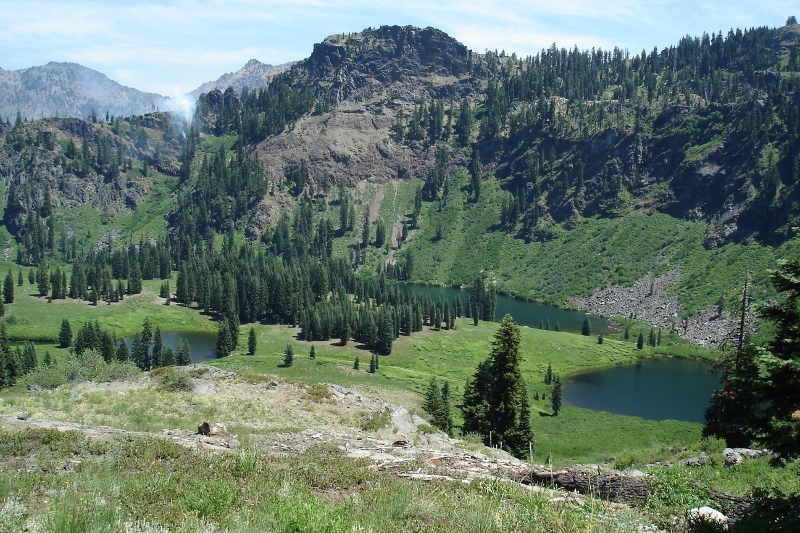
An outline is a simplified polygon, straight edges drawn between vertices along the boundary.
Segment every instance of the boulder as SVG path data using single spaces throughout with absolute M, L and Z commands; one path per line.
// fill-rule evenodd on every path
M 687 513 L 687 519 L 690 524 L 706 524 L 722 526 L 726 526 L 728 521 L 728 517 L 722 513 L 708 506 L 702 506 L 704 507 L 690 509 Z
M 708 456 L 702 455 L 698 457 L 693 457 L 681 460 L 680 463 L 687 466 L 701 466 L 708 462 L 709 458 Z
M 723 454 L 725 457 L 724 466 L 728 467 L 736 465 L 741 464 L 743 459 L 741 454 L 735 450 L 730 448 L 723 449 Z

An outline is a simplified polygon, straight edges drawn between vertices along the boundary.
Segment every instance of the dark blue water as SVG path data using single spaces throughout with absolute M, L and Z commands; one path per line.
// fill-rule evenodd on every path
M 712 393 L 719 387 L 718 376 L 709 372 L 709 365 L 701 361 L 671 358 L 643 359 L 634 365 L 605 368 L 574 375 L 563 379 L 563 404 L 618 414 L 637 416 L 647 419 L 660 420 L 672 419 L 693 422 L 704 422 L 703 415 Z
M 542 323 L 546 324 L 549 319 L 551 330 L 555 330 L 557 322 L 561 331 L 580 333 L 584 321 L 588 316 L 592 326 L 593 334 L 607 334 L 615 330 L 613 323 L 605 318 L 576 311 L 512 298 L 497 294 L 496 320 L 499 321 L 506 314 L 510 314 L 518 325 L 539 328 Z M 455 297 L 461 296 L 462 304 L 466 306 L 468 291 L 452 288 L 415 285 L 402 285 L 410 292 L 414 292 L 421 295 L 429 295 L 436 303 L 440 294 L 452 304 Z
M 190 347 L 192 360 L 193 363 L 201 363 L 207 361 L 216 359 L 216 347 L 217 334 L 208 332 L 174 333 L 176 332 L 162 332 L 162 343 L 164 348 L 171 346 L 176 352 L 179 339 L 184 337 L 188 342 Z M 134 337 L 124 337 L 131 351 Z

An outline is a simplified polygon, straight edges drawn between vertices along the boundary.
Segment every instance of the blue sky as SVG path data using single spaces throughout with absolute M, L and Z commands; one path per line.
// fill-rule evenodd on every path
M 782 26 L 790 14 L 800 16 L 798 1 L 640 0 L 566 0 L 490 1 L 457 0 L 427 1 L 298 0 L 290 3 L 265 0 L 148 1 L 36 0 L 25 2 L 0 0 L 0 68 L 11 70 L 58 61 L 76 62 L 99 71 L 124 85 L 172 96 L 190 91 L 202 83 L 242 67 L 251 57 L 272 65 L 308 57 L 315 43 L 334 33 L 351 32 L 387 24 L 432 26 L 443 30 L 478 53 L 493 48 L 526 56 L 556 43 L 558 47 L 601 48 L 623 47 L 634 53 L 675 44 L 683 36 L 757 26 Z

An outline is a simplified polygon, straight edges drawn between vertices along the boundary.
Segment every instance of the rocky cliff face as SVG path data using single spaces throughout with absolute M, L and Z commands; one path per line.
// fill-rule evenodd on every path
M 87 118 L 94 112 L 99 116 L 105 116 L 106 111 L 113 115 L 121 115 L 125 116 L 148 113 L 163 105 L 165 98 L 157 94 L 144 92 L 120 85 L 103 74 L 75 63 L 62 63 L 52 62 L 42 66 L 12 71 L 0 69 L 0 116 L 14 118 L 18 110 L 25 117 L 32 119 L 47 117 L 70 117 Z
M 313 85 L 319 94 L 327 96 L 333 105 L 344 101 L 368 101 L 384 98 L 416 102 L 423 98 L 453 98 L 458 100 L 464 96 L 478 94 L 488 73 L 482 58 L 445 33 L 432 28 L 421 29 L 408 26 L 386 26 L 376 29 L 368 29 L 356 34 L 331 36 L 315 46 L 311 56 L 297 65 L 296 77 L 301 82 Z

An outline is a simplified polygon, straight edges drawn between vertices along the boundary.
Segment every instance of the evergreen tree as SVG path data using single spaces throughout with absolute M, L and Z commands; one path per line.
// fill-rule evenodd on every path
M 592 327 L 590 321 L 588 317 L 586 317 L 583 322 L 581 331 L 582 335 L 587 336 L 591 336 L 592 332 Z
M 256 350 L 257 346 L 257 338 L 255 328 L 251 327 L 249 332 L 248 339 L 248 351 L 249 355 L 255 355 Z
M 31 372 L 37 368 L 38 364 L 38 358 L 35 346 L 31 341 L 27 341 L 24 348 L 23 352 L 23 356 L 21 360 L 23 371 L 26 374 Z
M 46 264 L 43 260 L 40 264 L 37 274 L 37 278 L 38 288 L 39 292 L 42 297 L 46 296 L 50 290 L 50 282 Z
M 18 272 L 18 274 L 17 285 L 21 287 L 24 283 L 24 280 L 21 268 L 20 268 Z
M 479 201 L 481 190 L 481 172 L 482 174 L 481 166 L 478 155 L 478 150 L 477 145 L 473 145 L 470 162 L 468 168 L 470 179 L 470 191 L 472 195 L 473 202 L 477 203 Z
M 165 346 L 163 353 L 162 366 L 166 367 L 169 366 L 176 366 L 176 358 L 174 350 L 171 346 Z
M 340 346 L 346 346 L 351 336 L 351 330 L 349 322 L 346 320 L 344 320 L 342 325 L 341 334 L 341 339 Z
M 369 369 L 369 373 L 373 374 L 376 370 L 375 363 L 375 354 L 372 354 L 371 356 Z
M 510 315 L 505 315 L 494 337 L 492 351 L 487 362 L 479 366 L 473 379 L 466 384 L 463 403 L 464 409 L 465 431 L 479 430 L 488 444 L 491 432 L 493 442 L 502 443 L 501 447 L 521 458 L 527 454 L 529 443 L 533 438 L 529 422 L 521 422 L 522 412 L 529 412 L 529 408 L 522 405 L 528 399 L 520 368 L 521 357 L 520 350 L 520 332 Z M 476 420 L 476 416 L 482 416 L 486 422 Z
M 378 324 L 377 337 L 377 342 L 375 348 L 377 352 L 383 355 L 390 355 L 392 350 L 392 344 L 395 338 L 394 323 L 391 312 L 388 308 L 385 307 L 381 310 Z
M 283 367 L 290 367 L 293 365 L 294 355 L 293 347 L 289 343 L 285 349 L 284 356 L 284 360 Z
M 162 336 L 160 330 L 160 328 L 157 324 L 155 331 L 153 335 L 153 346 L 152 350 L 151 363 L 152 367 L 159 367 L 163 366 L 163 345 Z
M 602 333 L 598 335 L 597 342 L 599 344 L 603 344 L 604 340 Z
M 150 345 L 152 341 L 152 326 L 149 317 L 145 317 L 141 333 L 139 339 L 133 354 L 134 360 L 139 367 L 143 370 L 149 370 L 152 366 L 152 360 L 150 356 Z
M 309 357 L 311 360 L 315 360 L 315 348 L 313 345 L 310 350 Z
M 130 351 L 127 342 L 123 339 L 119 344 L 117 351 L 116 357 L 118 361 L 122 362 L 126 362 L 130 360 Z
M 762 377 L 759 381 L 758 404 L 761 408 L 757 422 L 760 443 L 784 459 L 800 458 L 800 386 L 800 335 L 797 328 L 800 323 L 800 262 L 796 259 L 778 261 L 778 269 L 769 272 L 769 278 L 776 291 L 786 295 L 780 301 L 764 305 L 759 312 L 761 317 L 772 322 L 775 327 L 774 337 L 767 347 L 768 351 L 759 356 Z M 740 366 L 748 366 L 749 353 L 745 352 L 740 359 Z M 800 235 L 800 230 L 795 231 Z
M 222 319 L 220 322 L 218 328 L 218 333 L 216 345 L 216 355 L 218 359 L 230 355 L 231 334 L 229 330 L 227 320 Z
M 63 318 L 61 326 L 59 336 L 59 348 L 67 348 L 71 346 L 72 340 L 72 333 L 71 326 L 67 318 Z
M 630 336 L 629 332 L 629 328 L 627 325 L 624 332 L 624 340 L 629 340 Z
M 16 353 L 10 347 L 8 334 L 5 321 L 0 324 L 0 352 L 5 360 L 5 383 L 8 387 L 13 386 L 22 374 L 22 366 Z
M 14 302 L 14 279 L 11 270 L 9 269 L 4 281 L 3 286 L 3 300 L 5 304 L 10 304 Z
M 181 337 L 178 341 L 177 348 L 176 363 L 180 366 L 185 366 L 191 364 L 191 351 L 190 346 L 188 342 L 185 338 Z
M 548 363 L 548 366 L 545 374 L 544 381 L 545 385 L 549 385 L 551 384 L 553 379 L 553 375 L 552 368 L 550 363 Z
M 437 422 L 437 426 L 449 436 L 453 436 L 453 422 L 450 404 L 450 389 L 449 382 L 445 381 L 441 390 L 441 401 L 440 408 L 436 422 Z
M 353 368 L 355 370 L 359 370 L 360 363 L 359 361 L 359 357 L 357 356 L 355 357 Z
M 422 407 L 424 411 L 430 415 L 434 421 L 441 408 L 441 392 L 435 377 L 432 377 L 426 391 Z
M 128 280 L 128 294 L 138 294 L 142 292 L 142 274 L 141 269 L 139 265 L 138 259 L 134 259 L 131 263 L 130 274 Z
M 643 335 L 640 331 L 637 341 L 637 348 L 638 350 L 642 350 L 644 345 L 644 340 Z
M 555 376 L 554 381 L 553 389 L 551 393 L 551 406 L 553 411 L 553 415 L 557 416 L 561 408 L 562 400 L 562 389 L 560 379 L 558 376 Z

